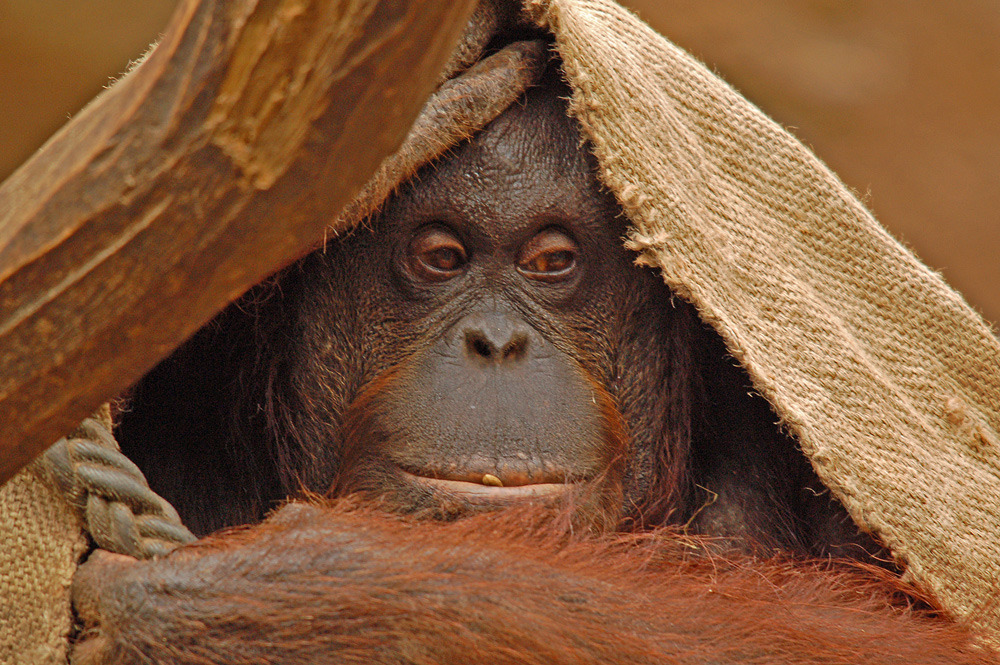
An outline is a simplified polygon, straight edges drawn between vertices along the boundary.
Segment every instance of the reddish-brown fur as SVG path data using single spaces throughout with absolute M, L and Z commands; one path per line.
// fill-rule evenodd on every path
M 971 646 L 966 632 L 909 603 L 908 589 L 881 570 L 855 565 L 770 559 L 712 553 L 712 544 L 666 532 L 597 538 L 573 535 L 567 521 L 516 510 L 434 525 L 341 503 L 331 509 L 292 504 L 266 523 L 186 547 L 161 560 L 144 562 L 108 557 L 84 567 L 75 587 L 79 615 L 89 626 L 75 649 L 76 664 L 197 663 L 464 663 L 824 663 L 949 663 L 992 663 L 991 654 Z
M 215 537 L 158 561 L 136 563 L 105 557 L 83 566 L 74 596 L 83 625 L 75 654 L 81 663 L 570 663 L 960 663 L 989 661 L 949 619 L 911 607 L 911 592 L 884 570 L 804 558 L 838 556 L 868 560 L 881 550 L 831 497 L 717 336 L 702 325 L 691 307 L 672 298 L 657 274 L 637 267 L 619 240 L 626 231 L 620 208 L 594 178 L 593 164 L 560 100 L 569 92 L 550 79 L 480 134 L 402 189 L 370 227 L 330 244 L 242 299 L 142 381 L 118 424 L 119 441 L 197 534 L 258 521 L 285 497 L 327 492 L 356 496 L 329 509 L 293 506 L 263 525 Z M 505 508 L 529 481 L 565 498 L 558 506 L 468 517 L 485 503 L 428 481 L 498 482 L 507 473 L 506 487 L 489 507 Z M 569 256 L 567 271 L 535 269 L 539 246 Z M 667 525 L 717 540 L 680 538 Z M 361 499 L 384 512 L 356 507 Z M 427 517 L 460 518 L 439 524 Z

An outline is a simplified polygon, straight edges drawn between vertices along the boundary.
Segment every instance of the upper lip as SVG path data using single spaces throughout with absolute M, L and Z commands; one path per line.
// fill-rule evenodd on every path
M 505 465 L 478 463 L 470 463 L 460 468 L 438 469 L 418 469 L 403 465 L 399 466 L 405 473 L 423 479 L 493 485 L 497 486 L 496 479 L 502 487 L 517 487 L 544 484 L 563 484 L 576 482 L 584 479 L 563 470 L 547 468 L 532 468 L 525 466 L 515 468 Z M 492 482 L 486 477 L 492 477 Z
M 522 497 L 532 497 L 562 492 L 570 489 L 578 479 L 566 472 L 549 469 L 511 468 L 494 464 L 483 464 L 475 463 L 460 469 L 453 468 L 446 471 L 437 469 L 431 470 L 400 467 L 402 472 L 410 481 L 428 489 L 480 499 L 510 499 Z
M 573 483 L 563 482 L 531 483 L 512 486 L 497 486 L 485 484 L 480 481 L 471 481 L 436 478 L 429 477 L 403 472 L 413 482 L 428 489 L 480 499 L 508 499 L 543 496 L 567 491 L 573 487 Z

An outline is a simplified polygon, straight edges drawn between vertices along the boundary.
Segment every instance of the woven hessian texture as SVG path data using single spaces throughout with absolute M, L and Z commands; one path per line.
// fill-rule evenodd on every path
M 629 243 L 646 263 L 660 268 L 670 288 L 692 302 L 719 333 L 811 460 L 818 474 L 860 525 L 876 533 L 908 567 L 909 573 L 953 614 L 996 642 L 1000 637 L 1000 344 L 984 321 L 937 275 L 891 237 L 843 184 L 809 150 L 703 66 L 620 7 L 607 0 L 551 0 L 526 3 L 533 18 L 553 31 L 574 96 L 571 108 L 594 147 L 606 185 L 616 193 L 635 228 Z
M 69 590 L 72 578 L 86 545 L 81 526 L 75 514 L 55 488 L 48 483 L 40 461 L 36 461 L 0 488 L 0 640 L 0 662 L 4 665 L 53 665 L 66 662 L 71 618 Z
M 1000 644 L 1000 345 L 979 316 L 955 292 L 884 231 L 844 185 L 803 146 L 696 61 L 609 0 L 527 0 L 526 8 L 538 22 L 552 30 L 574 95 L 572 109 L 593 146 L 606 184 L 616 193 L 634 227 L 630 243 L 644 263 L 659 267 L 672 290 L 692 302 L 719 332 L 811 460 L 821 478 L 844 503 L 857 523 L 878 534 L 909 568 L 910 574 L 952 613 Z M 0 490 L 0 597 L 0 664 L 63 662 L 69 623 L 68 585 L 84 544 L 77 520 L 33 464 Z

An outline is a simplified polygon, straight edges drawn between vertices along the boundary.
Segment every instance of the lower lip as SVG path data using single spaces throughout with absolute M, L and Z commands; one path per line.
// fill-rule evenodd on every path
M 460 497 L 476 499 L 497 500 L 502 500 L 538 497 L 552 497 L 568 491 L 573 485 L 569 483 L 544 483 L 505 487 L 490 486 L 471 482 L 430 478 L 403 472 L 407 478 L 418 485 L 436 492 L 443 492 Z

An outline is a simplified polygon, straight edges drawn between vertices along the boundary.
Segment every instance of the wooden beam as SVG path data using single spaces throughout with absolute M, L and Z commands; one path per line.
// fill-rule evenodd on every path
M 401 140 L 432 89 L 471 12 L 474 0 L 185 0 L 178 9 L 162 41 L 142 64 L 90 104 L 0 187 L 0 484 L 102 403 L 126 388 L 248 287 L 314 248 L 338 213 Z

